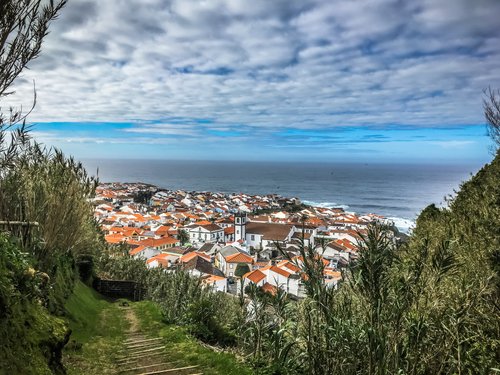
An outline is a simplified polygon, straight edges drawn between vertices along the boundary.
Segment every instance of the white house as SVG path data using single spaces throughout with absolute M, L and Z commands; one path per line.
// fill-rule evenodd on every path
M 208 285 L 212 287 L 215 291 L 223 292 L 227 292 L 227 280 L 225 277 L 221 276 L 214 275 L 210 275 L 203 278 L 202 277 L 202 282 L 206 285 Z
M 161 253 L 157 255 L 150 258 L 146 261 L 146 266 L 149 268 L 154 268 L 159 267 L 168 268 L 175 264 L 178 260 L 179 256 L 174 255 L 165 253 Z
M 318 248 L 317 251 L 323 253 L 321 254 L 325 259 L 330 260 L 342 258 L 347 261 L 350 261 L 351 257 L 351 252 L 349 251 L 338 243 L 334 241 L 330 241 L 324 248 Z
M 245 288 L 251 283 L 252 283 L 260 287 L 262 287 L 266 282 L 267 275 L 258 269 L 252 271 L 245 274 L 239 282 L 244 284 L 243 288 Z M 240 290 L 239 286 L 237 290 Z
M 156 248 L 147 246 L 139 246 L 129 251 L 129 253 L 133 258 L 138 259 L 149 259 L 161 253 L 161 251 Z
M 191 224 L 193 225 L 186 226 L 184 230 L 187 230 L 190 237 L 191 242 L 195 243 L 214 242 L 224 242 L 224 229 L 216 224 L 205 224 L 207 225 Z
M 248 265 L 251 270 L 254 259 L 251 256 L 239 249 L 233 246 L 226 246 L 219 251 L 216 256 L 215 260 L 215 264 L 218 269 L 222 271 L 225 275 L 230 277 L 234 276 L 236 268 L 239 263 L 244 263 Z
M 298 297 L 302 297 L 305 295 L 300 277 L 298 272 L 294 271 L 299 269 L 295 267 L 287 261 L 280 262 L 281 266 L 276 265 L 272 265 L 259 269 L 255 270 L 244 275 L 242 280 L 245 288 L 251 283 L 261 287 L 268 285 L 272 286 L 276 288 L 280 288 L 290 294 Z M 274 288 L 265 288 L 271 290 Z M 288 265 L 291 268 L 287 268 Z
M 285 248 L 287 244 L 291 239 L 294 233 L 294 226 L 285 224 L 265 223 L 259 223 L 249 222 L 246 226 L 246 245 L 257 250 L 268 250 L 260 253 L 260 257 L 264 257 L 273 258 L 280 255 L 275 247 L 276 242 Z

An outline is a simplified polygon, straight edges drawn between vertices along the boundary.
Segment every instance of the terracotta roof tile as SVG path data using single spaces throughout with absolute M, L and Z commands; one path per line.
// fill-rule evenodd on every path
M 253 258 L 249 256 L 242 253 L 235 253 L 237 254 L 230 255 L 225 258 L 226 262 L 231 263 L 253 263 Z
M 249 280 L 256 284 L 258 283 L 266 277 L 266 276 L 264 273 L 257 269 L 257 270 L 252 271 L 245 274 L 243 277 L 244 278 Z

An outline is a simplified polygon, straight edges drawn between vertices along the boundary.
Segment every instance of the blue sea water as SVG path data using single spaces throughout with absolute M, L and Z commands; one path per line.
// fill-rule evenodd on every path
M 340 206 L 349 211 L 360 213 L 377 213 L 394 219 L 401 228 L 407 227 L 420 211 L 432 202 L 439 205 L 445 204 L 444 197 L 453 193 L 466 180 L 482 166 L 477 164 L 465 165 L 356 163 L 265 162 L 223 161 L 136 160 L 84 160 L 84 164 L 90 174 L 96 175 L 97 169 L 100 181 L 143 182 L 150 183 L 166 189 L 180 189 L 193 191 L 236 192 L 255 194 L 268 194 L 273 193 L 291 197 L 297 197 L 306 203 L 328 207 Z

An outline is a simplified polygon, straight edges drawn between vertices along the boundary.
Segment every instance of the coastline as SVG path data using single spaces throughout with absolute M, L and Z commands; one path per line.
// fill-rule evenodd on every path
M 239 192 L 211 191 L 206 190 L 198 191 L 191 191 L 179 189 L 173 190 L 152 184 L 140 181 L 136 182 L 125 182 L 115 181 L 113 182 L 101 182 L 100 186 L 107 186 L 111 185 L 120 186 L 140 186 L 148 190 L 159 192 L 180 192 L 191 195 L 207 194 L 212 195 L 221 195 L 227 197 L 241 195 L 252 197 L 273 197 L 278 200 L 283 199 L 290 202 L 297 202 L 302 205 L 318 210 L 325 209 L 340 210 L 346 214 L 357 216 L 374 216 L 382 218 L 393 223 L 396 228 L 401 232 L 405 234 L 409 234 L 414 226 L 416 221 L 407 218 L 392 216 L 388 216 L 382 215 L 376 212 L 358 212 L 350 210 L 348 205 L 338 204 L 334 202 L 321 202 L 305 200 L 302 200 L 298 197 L 283 196 L 283 195 L 273 193 L 263 194 L 251 194 Z M 277 208 L 273 211 L 278 212 L 281 210 Z
M 102 160 L 84 163 L 90 174 L 98 168 L 100 181 L 141 181 L 172 190 L 226 192 L 240 192 L 254 195 L 277 194 L 288 197 L 297 197 L 316 206 L 337 206 L 356 213 L 374 212 L 385 216 L 414 221 L 421 210 L 430 204 L 445 205 L 444 197 L 456 190 L 475 168 L 471 166 L 452 166 L 448 167 L 417 165 L 404 165 L 390 166 L 381 164 L 323 163 L 281 163 L 225 162 L 217 163 L 192 161 L 142 160 Z

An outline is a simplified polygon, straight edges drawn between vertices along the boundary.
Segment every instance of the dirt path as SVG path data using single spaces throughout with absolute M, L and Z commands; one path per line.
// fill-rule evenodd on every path
M 176 375 L 202 375 L 197 365 L 180 367 L 174 362 L 168 361 L 168 357 L 163 342 L 163 338 L 150 334 L 149 335 L 141 330 L 139 320 L 134 310 L 129 307 L 122 307 L 125 311 L 125 316 L 130 325 L 126 337 L 123 350 L 119 354 L 117 362 L 118 374 L 157 375 L 163 374 Z
M 128 308 L 126 311 L 126 318 L 130 324 L 129 330 L 129 333 L 132 333 L 140 331 L 139 322 L 139 321 L 135 313 L 132 309 Z

